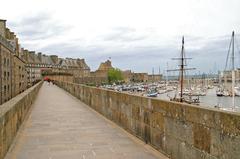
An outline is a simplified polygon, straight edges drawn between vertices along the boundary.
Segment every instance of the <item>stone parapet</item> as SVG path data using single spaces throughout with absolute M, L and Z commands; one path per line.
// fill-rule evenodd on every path
M 22 93 L 13 98 L 7 102 L 1 105 L 0 106 L 0 159 L 3 159 L 8 150 L 16 135 L 30 108 L 35 99 L 40 88 L 43 82 L 39 82 L 39 83 L 30 88 Z
M 77 84 L 64 82 L 55 82 L 58 86 L 64 89 L 88 105 L 95 110 L 125 129 L 130 133 L 136 136 L 171 158 L 176 159 L 239 159 L 240 153 L 240 113 L 227 112 L 219 110 L 203 107 L 173 102 L 150 98 L 132 95 L 124 93 Z

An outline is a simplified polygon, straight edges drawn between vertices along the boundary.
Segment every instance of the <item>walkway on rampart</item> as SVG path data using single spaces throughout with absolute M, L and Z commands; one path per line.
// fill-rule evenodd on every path
M 134 158 L 137 159 L 149 159 L 158 158 L 162 159 L 167 158 L 135 137 L 129 134 L 124 130 L 97 113 L 73 96 L 56 86 L 50 85 L 45 83 L 39 92 L 39 94 L 34 104 L 30 114 L 19 131 L 15 141 L 14 142 L 5 159 L 82 159 L 110 159 L 119 159 L 117 158 L 128 159 Z

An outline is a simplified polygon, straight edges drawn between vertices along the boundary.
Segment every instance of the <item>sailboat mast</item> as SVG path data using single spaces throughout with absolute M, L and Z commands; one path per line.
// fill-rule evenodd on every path
M 234 30 L 232 33 L 232 70 L 236 69 L 235 68 L 234 63 Z
M 168 85 L 168 63 L 167 61 L 167 66 L 166 79 L 166 88 Z
M 235 108 L 235 98 L 234 100 L 235 96 L 235 89 L 234 91 L 235 87 L 235 73 L 234 58 L 234 30 L 232 33 L 232 106 L 234 110 Z
M 152 68 L 152 84 L 154 81 L 154 68 Z
M 180 73 L 181 73 L 180 84 L 180 90 L 181 88 L 180 93 L 180 102 L 183 102 L 183 78 L 184 64 L 184 36 L 182 39 L 182 43 L 181 58 Z

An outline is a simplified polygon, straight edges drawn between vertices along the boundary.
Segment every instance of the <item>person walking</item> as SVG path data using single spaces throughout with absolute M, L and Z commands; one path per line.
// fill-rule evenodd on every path
M 49 85 L 50 85 L 51 80 L 50 79 L 49 77 L 47 80 Z

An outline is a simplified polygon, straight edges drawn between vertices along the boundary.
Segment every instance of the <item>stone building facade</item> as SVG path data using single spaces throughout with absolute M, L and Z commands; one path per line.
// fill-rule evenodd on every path
M 60 71 L 61 69 L 60 61 L 57 55 L 46 55 L 39 52 L 39 53 L 34 52 L 36 51 L 31 51 L 24 49 L 22 49 L 23 55 L 22 55 L 24 60 L 26 61 L 27 79 L 28 83 L 28 87 L 32 86 L 33 85 L 42 79 L 42 75 L 45 71 L 45 73 L 51 72 L 51 73 L 55 71 L 56 72 L 62 72 Z
M 124 82 L 127 83 L 131 82 L 132 73 L 131 70 L 125 70 L 127 71 L 122 71 L 122 74 Z
M 162 74 L 153 74 L 155 75 L 151 74 L 149 75 L 148 76 L 148 82 L 158 82 L 162 80 Z
M 28 85 L 29 87 L 33 85 L 40 80 L 44 78 L 42 77 L 48 75 L 52 77 L 56 78 L 57 74 L 59 76 L 64 76 L 64 79 L 70 79 L 70 80 L 79 78 L 88 77 L 90 76 L 90 68 L 86 63 L 84 59 L 62 58 L 58 58 L 58 56 L 56 55 L 47 55 L 40 53 L 35 53 L 34 51 L 30 51 L 23 49 L 23 58 L 25 59 L 26 63 L 27 75 Z
M 65 59 L 60 59 L 59 64 L 63 71 L 64 73 L 64 70 L 69 73 L 73 75 L 75 77 L 73 78 L 78 78 L 89 77 L 90 75 L 90 68 L 86 63 L 84 59 L 79 59 L 67 58 Z
M 131 78 L 131 80 L 129 81 L 134 82 L 148 82 L 148 74 L 146 73 L 132 73 Z
M 113 69 L 112 64 L 110 60 L 106 60 L 108 61 L 102 62 L 99 66 L 99 68 L 95 71 L 93 75 L 96 77 L 107 77 L 108 75 L 108 71 L 111 69 Z
M 74 81 L 74 82 L 78 83 L 89 84 L 98 84 L 107 83 L 108 81 L 108 71 L 113 68 L 110 60 L 108 60 L 106 61 L 101 63 L 96 71 L 92 72 L 91 73 L 89 68 L 89 74 L 88 72 L 87 76 L 80 77 L 76 77 Z
M 13 58 L 12 51 L 10 48 L 3 44 L 1 40 L 0 41 L 0 56 L 1 66 L 0 70 L 1 78 L 0 82 L 1 86 L 1 97 L 0 101 L 1 105 L 2 103 L 7 101 L 12 98 L 12 72 L 13 74 L 12 66 L 12 62 Z M 1 36 L 0 38 L 2 38 Z
M 6 27 L 6 20 L 0 20 L 0 72 L 1 76 L 0 83 L 1 87 L 0 98 L 0 104 L 4 103 L 18 94 L 22 92 L 26 89 L 26 82 L 25 77 L 26 72 L 25 67 L 25 62 L 21 59 L 19 54 L 20 50 L 20 45 L 19 45 L 17 36 Z
M 13 83 L 12 88 L 13 96 L 15 96 L 21 93 L 25 90 L 27 89 L 27 74 L 25 66 L 25 61 L 24 61 L 20 58 L 18 56 L 14 55 L 13 60 Z
M 221 77 L 222 81 L 228 82 L 232 82 L 232 71 L 225 71 L 223 72 Z M 240 81 L 240 68 L 239 68 L 235 70 L 235 79 L 238 84 Z

